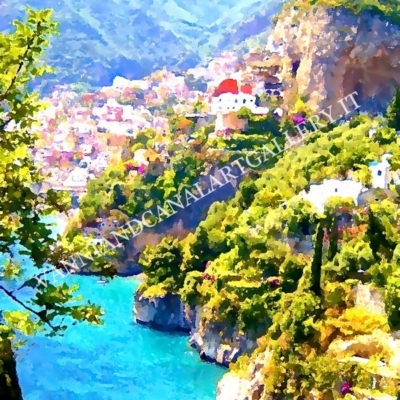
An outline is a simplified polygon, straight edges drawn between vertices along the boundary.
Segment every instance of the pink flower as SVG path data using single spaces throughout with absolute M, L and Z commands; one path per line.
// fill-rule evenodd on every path
M 142 175 L 145 173 L 146 169 L 144 164 L 141 164 L 138 169 L 138 173 Z
M 350 382 L 344 382 L 341 387 L 341 394 L 344 395 L 348 394 L 352 392 L 351 388 L 352 386 Z
M 304 123 L 308 122 L 307 121 L 307 118 L 306 118 L 302 116 L 290 116 L 290 119 L 295 123 L 293 124 L 298 125 Z

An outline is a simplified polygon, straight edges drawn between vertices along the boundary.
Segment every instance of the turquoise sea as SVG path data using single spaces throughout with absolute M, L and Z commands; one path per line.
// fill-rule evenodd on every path
M 77 283 L 81 286 L 79 293 L 94 302 L 102 306 L 106 313 L 103 326 L 93 326 L 86 324 L 79 324 L 70 328 L 63 337 L 50 338 L 42 336 L 37 336 L 29 339 L 26 345 L 18 351 L 18 373 L 25 400 L 214 400 L 216 395 L 216 386 L 225 371 L 219 367 L 201 362 L 197 354 L 188 346 L 188 336 L 161 333 L 133 323 L 133 294 L 138 285 L 136 280 L 125 278 L 117 278 L 107 285 L 96 284 L 97 278 L 85 276 L 71 276 L 65 279 L 70 283 Z M 0 293 L 0 309 L 7 302 Z
M 102 326 L 94 326 L 85 323 L 70 327 L 62 337 L 47 337 L 43 335 L 28 338 L 26 344 L 17 352 L 18 372 L 24 400 L 215 400 L 217 383 L 226 370 L 214 365 L 202 362 L 197 354 L 188 344 L 188 336 L 162 333 L 134 323 L 133 318 L 134 293 L 140 282 L 129 278 L 116 278 L 106 285 L 98 284 L 96 277 L 71 275 L 62 279 L 55 275 L 55 279 L 71 284 L 77 283 L 80 287 L 78 294 L 83 295 L 85 299 L 100 305 L 105 312 Z M 29 258 L 18 254 L 18 248 L 14 248 L 15 254 L 23 269 L 25 278 L 33 276 L 37 272 Z M 18 308 L 0 290 L 0 311 Z M 55 236 L 61 225 L 57 218 L 49 217 L 43 220 L 51 223 L 56 222 L 56 226 L 51 227 Z M 17 293 L 21 300 L 26 299 L 31 289 L 26 288 Z M 11 289 L 19 286 L 18 282 L 10 283 L 3 281 L 3 285 Z M 4 260 L 0 254 L 0 266 Z

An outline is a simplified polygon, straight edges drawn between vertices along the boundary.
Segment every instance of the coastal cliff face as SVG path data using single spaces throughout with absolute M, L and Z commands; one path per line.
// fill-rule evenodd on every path
M 394 94 L 394 86 L 400 84 L 400 27 L 391 23 L 383 17 L 366 12 L 357 16 L 342 8 L 329 9 L 319 6 L 300 9 L 287 9 L 282 12 L 272 33 L 275 43 L 284 43 L 284 52 L 282 60 L 283 81 L 287 84 L 284 96 L 286 103 L 290 104 L 291 96 L 297 93 L 307 98 L 309 107 L 315 112 L 335 104 L 332 116 L 344 111 L 337 102 L 356 91 L 355 99 L 361 106 L 360 111 L 383 111 Z M 296 75 L 292 75 L 293 65 L 300 62 Z M 346 104 L 352 105 L 350 98 Z
M 235 362 L 240 355 L 251 352 L 256 346 L 256 341 L 248 335 L 239 335 L 234 328 L 228 329 L 221 324 L 214 324 L 205 322 L 202 318 L 202 307 L 198 306 L 194 306 L 190 307 L 183 304 L 178 296 L 169 293 L 163 297 L 156 297 L 149 299 L 142 296 L 138 290 L 135 294 L 134 317 L 136 322 L 162 331 L 185 332 L 190 334 L 189 344 L 199 353 L 202 360 L 216 363 L 222 366 L 228 367 L 231 362 Z
M 134 313 L 135 321 L 140 324 L 147 325 L 155 329 L 166 331 L 178 331 L 190 333 L 191 329 L 191 322 L 187 319 L 184 311 L 184 307 L 178 296 L 169 293 L 163 297 L 157 297 L 149 299 L 142 296 L 138 290 L 135 294 Z
M 264 400 L 270 400 L 269 397 L 262 397 L 264 388 L 262 369 L 269 361 L 271 354 L 268 350 L 259 354 L 254 361 L 249 364 L 247 372 L 243 377 L 234 372 L 229 372 L 223 376 L 217 387 L 217 400 L 258 400 L 262 398 Z
M 343 360 L 351 358 L 355 355 L 353 362 L 362 362 L 382 354 L 382 349 L 387 356 L 386 362 L 375 367 L 374 379 L 384 379 L 398 374 L 400 370 L 400 332 L 391 333 L 378 329 L 370 334 L 359 335 L 348 339 L 334 339 L 328 349 L 327 353 Z M 272 362 L 273 352 L 267 349 L 252 355 L 244 372 L 239 373 L 232 371 L 224 375 L 218 385 L 217 392 L 217 400 L 273 400 L 272 396 L 265 391 L 266 368 Z M 385 316 L 385 309 L 384 300 L 381 294 L 368 285 L 357 285 L 353 291 L 355 306 L 366 309 L 373 315 Z M 309 399 L 320 400 L 332 400 L 331 395 L 312 390 Z M 389 400 L 396 400 L 395 397 L 376 392 L 374 399 Z M 368 399 L 364 393 L 356 393 L 353 398 L 363 400 Z M 340 384 L 338 379 L 338 389 Z
M 256 346 L 255 338 L 250 335 L 240 335 L 234 327 L 228 328 L 221 323 L 211 323 L 201 318 L 202 308 L 198 307 L 194 310 L 196 320 L 191 332 L 189 344 L 199 352 L 201 358 L 206 361 L 213 362 L 223 366 L 228 367 L 230 363 L 235 362 L 240 355 L 252 353 Z
M 234 197 L 239 184 L 243 177 L 239 169 L 236 167 L 232 169 L 232 174 L 239 178 L 235 180 L 232 179 L 222 187 L 218 187 L 215 191 L 208 193 L 209 188 L 204 191 L 206 195 L 197 202 L 183 209 L 177 210 L 178 212 L 166 219 L 159 222 L 154 228 L 144 227 L 143 231 L 139 234 L 130 238 L 125 244 L 118 268 L 119 275 L 136 275 L 142 272 L 140 267 L 137 262 L 139 253 L 148 245 L 156 246 L 166 236 L 170 235 L 175 238 L 184 239 L 190 232 L 194 231 L 201 221 L 206 217 L 208 209 L 214 202 L 221 201 L 226 201 Z M 199 180 L 207 183 L 212 176 L 224 184 L 226 182 L 217 167 L 212 167 L 207 178 L 203 177 Z

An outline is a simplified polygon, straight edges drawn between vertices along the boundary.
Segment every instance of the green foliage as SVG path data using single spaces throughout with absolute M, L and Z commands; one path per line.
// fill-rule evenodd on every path
M 0 46 L 2 54 L 0 58 L 0 207 L 0 251 L 7 260 L 4 280 L 15 280 L 15 290 L 7 289 L 8 285 L 0 285 L 0 292 L 14 303 L 15 307 L 11 310 L 2 310 L 3 320 L 0 325 L 0 359 L 9 364 L 12 355 L 10 342 L 20 333 L 30 335 L 43 330 L 50 335 L 61 333 L 66 329 L 65 318 L 72 318 L 75 323 L 85 321 L 96 324 L 101 323 L 102 310 L 89 302 L 84 303 L 80 297 L 76 296 L 77 286 L 70 287 L 64 283 L 59 284 L 54 280 L 50 284 L 48 262 L 53 264 L 60 280 L 61 263 L 73 255 L 76 246 L 66 240 L 62 243 L 59 236 L 55 238 L 43 218 L 68 209 L 71 202 L 68 195 L 50 190 L 45 194 L 38 196 L 35 192 L 35 185 L 44 181 L 34 163 L 30 149 L 35 145 L 35 114 L 45 106 L 38 99 L 38 94 L 30 91 L 29 86 L 33 80 L 52 70 L 41 62 L 41 57 L 49 43 L 49 38 L 57 32 L 57 24 L 52 21 L 52 10 L 34 11 L 28 8 L 25 22 L 14 21 L 14 30 L 10 33 L 0 33 Z M 37 270 L 36 277 L 21 283 L 20 267 L 16 264 L 14 246 L 18 243 L 22 249 L 19 253 L 29 257 Z M 19 291 L 28 285 L 32 290 L 29 300 L 21 300 Z M 108 259 L 92 260 L 100 270 L 104 265 L 110 266 Z M 0 371 L 1 383 L 5 375 Z
M 147 167 L 144 175 L 128 171 L 123 163 L 113 165 L 107 168 L 98 179 L 93 179 L 88 183 L 86 195 L 80 200 L 80 217 L 83 223 L 86 224 L 99 218 L 108 218 L 113 211 L 119 211 L 129 217 L 138 216 L 145 211 L 158 205 L 171 212 L 171 208 L 166 204 L 166 200 L 177 201 L 176 195 L 184 193 L 184 188 L 190 190 L 192 186 L 206 168 L 208 163 L 203 152 L 196 152 L 193 147 L 179 145 L 172 154 L 169 168 L 167 168 L 166 160 L 160 161 L 155 173 L 149 173 L 150 166 Z M 138 134 L 138 142 L 131 147 L 132 152 L 138 147 L 147 149 L 149 153 L 154 154 L 152 149 L 155 132 L 148 130 Z M 127 160 L 126 164 L 135 164 L 134 159 Z M 200 139 L 203 132 L 198 132 Z
M 388 121 L 388 126 L 393 129 L 399 132 L 400 128 L 400 88 L 397 88 L 396 93 L 392 101 L 389 105 L 386 113 L 386 117 Z
M 313 6 L 323 6 L 333 8 L 343 7 L 356 15 L 366 12 L 371 12 L 388 18 L 399 25 L 400 21 L 400 6 L 397 0 L 387 0 L 383 1 L 377 0 L 359 0 L 355 1 L 349 0 L 295 0 L 284 6 L 287 8 L 295 6 L 301 9 L 307 10 Z
M 203 305 L 205 310 L 204 319 L 210 323 L 224 322 L 239 333 L 245 332 L 259 336 L 266 335 L 267 347 L 273 352 L 274 362 L 264 372 L 266 393 L 279 393 L 289 398 L 308 398 L 310 390 L 315 389 L 323 393 L 336 390 L 338 361 L 335 355 L 325 355 L 329 345 L 335 340 L 372 334 L 375 331 L 386 332 L 399 326 L 398 282 L 400 217 L 395 197 L 385 196 L 378 201 L 365 197 L 369 211 L 356 207 L 352 198 L 345 199 L 333 197 L 327 202 L 323 213 L 317 213 L 312 204 L 298 196 L 300 192 L 325 179 L 354 178 L 368 185 L 371 180 L 368 164 L 390 150 L 396 158 L 393 130 L 384 127 L 386 121 L 374 120 L 367 116 L 357 116 L 348 124 L 335 127 L 324 133 L 315 133 L 303 145 L 271 162 L 272 166 L 261 174 L 250 177 L 243 181 L 235 197 L 229 203 L 213 203 L 206 218 L 186 241 L 182 242 L 183 254 L 178 292 L 186 303 Z M 353 289 L 356 285 L 369 283 L 383 294 L 388 318 L 373 315 L 367 310 L 353 309 Z M 351 379 L 362 388 L 368 388 L 370 373 L 353 365 L 346 367 L 340 379 Z M 206 271 L 215 281 L 203 279 L 204 264 L 211 261 Z M 370 138 L 369 131 L 376 127 L 377 133 Z
M 184 277 L 182 276 L 180 267 L 182 263 L 182 246 L 177 239 L 173 239 L 172 237 L 165 237 L 156 248 L 147 245 L 140 258 L 139 263 L 141 266 L 148 279 L 148 285 L 157 285 L 163 282 L 170 292 L 176 292 L 182 284 Z
M 374 140 L 378 142 L 381 145 L 386 145 L 395 144 L 397 139 L 397 136 L 396 131 L 393 126 L 392 128 L 386 127 L 380 127 L 382 128 L 378 128 L 378 129 L 374 136 Z M 400 121 L 400 111 L 399 112 L 399 123 Z M 400 128 L 400 123 L 399 126 Z M 399 109 L 400 110 L 400 106 Z
M 250 109 L 246 107 L 243 107 L 238 110 L 236 114 L 238 118 L 243 119 L 250 119 L 252 116 L 253 115 Z

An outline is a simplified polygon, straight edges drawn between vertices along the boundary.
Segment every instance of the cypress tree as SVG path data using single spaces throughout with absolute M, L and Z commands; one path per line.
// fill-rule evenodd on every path
M 388 125 L 390 128 L 394 128 L 397 132 L 400 130 L 400 88 L 396 88 L 396 93 L 393 99 L 389 105 L 386 113 L 386 117 L 388 121 Z

